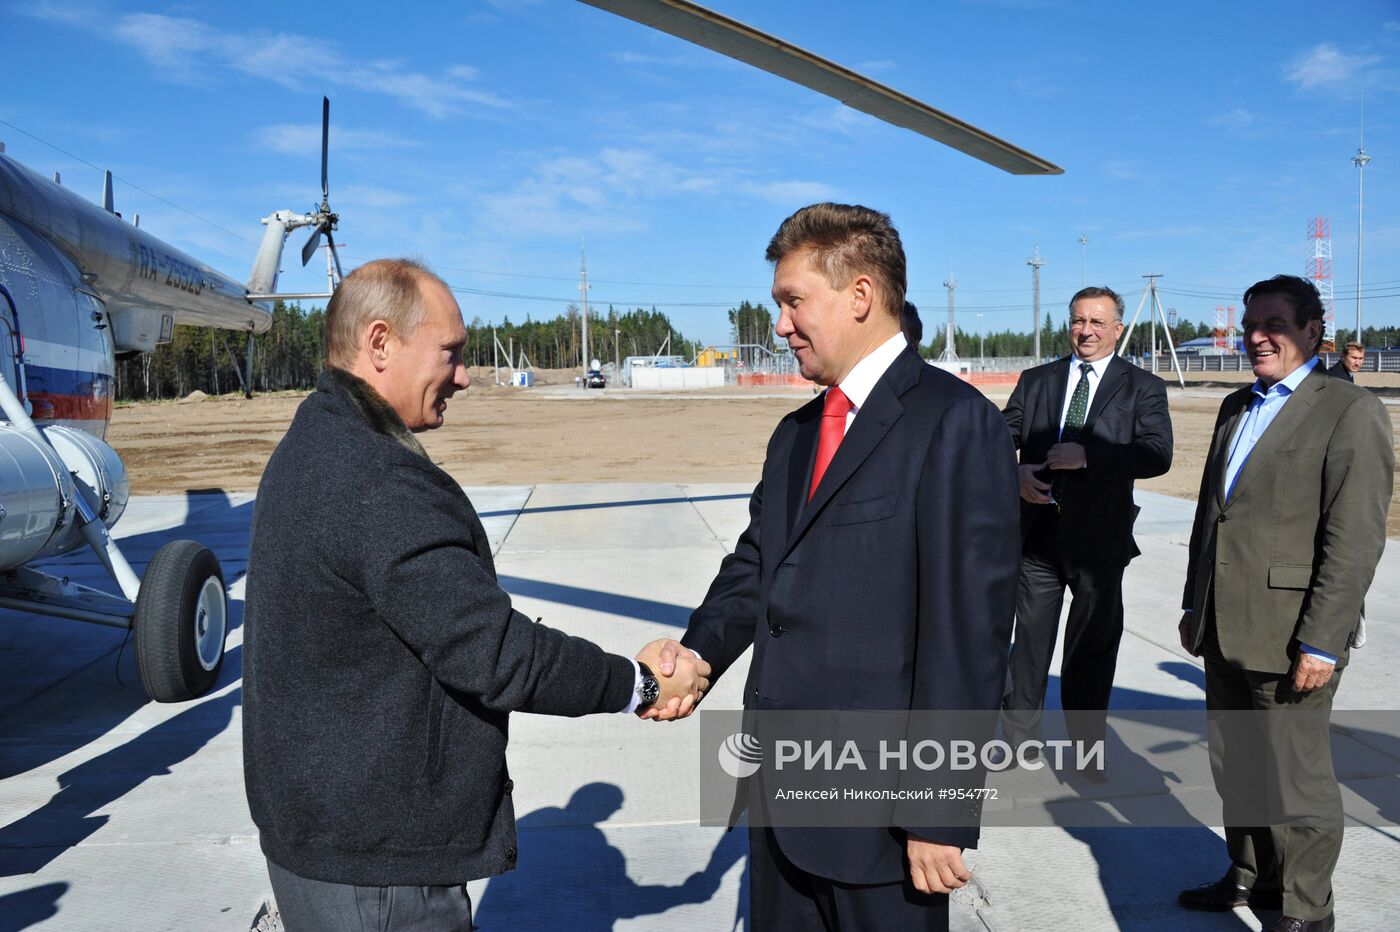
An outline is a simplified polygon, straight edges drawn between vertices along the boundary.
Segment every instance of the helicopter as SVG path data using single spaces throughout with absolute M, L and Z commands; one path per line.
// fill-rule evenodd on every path
M 313 229 L 300 255 L 304 266 L 326 239 L 332 291 L 342 271 L 333 236 L 340 218 L 330 208 L 327 179 L 329 100 L 322 98 L 321 203 L 305 214 L 282 209 L 261 220 L 266 227 L 248 279 L 240 284 L 125 220 L 115 211 L 111 172 L 105 172 L 101 202 L 97 205 L 6 156 L 0 144 L 0 465 L 0 607 L 131 630 L 141 686 L 156 701 L 173 702 L 200 697 L 214 685 L 222 665 L 229 613 L 223 575 L 215 554 L 195 541 L 172 541 L 159 548 L 139 579 L 110 536 L 130 497 L 130 484 L 121 457 L 104 441 L 112 410 L 115 361 L 170 341 L 177 323 L 247 332 L 249 372 L 243 386 L 251 394 L 252 337 L 270 327 L 273 300 L 330 298 L 330 294 L 276 294 L 275 289 L 287 235 L 298 228 Z M 1061 174 L 1059 166 L 879 82 L 688 0 L 580 0 L 590 5 L 762 69 L 1017 175 Z M 120 595 L 73 583 L 30 564 L 90 546 L 117 584 Z
M 266 228 L 247 283 L 236 282 L 127 221 L 115 209 L 110 171 L 104 174 L 101 204 L 95 204 L 0 152 L 0 414 L 0 607 L 130 629 L 141 684 L 150 697 L 163 703 L 192 699 L 210 690 L 220 672 L 228 626 L 228 610 L 223 573 L 212 551 L 191 540 L 172 541 L 159 548 L 139 579 L 109 534 L 127 506 L 131 487 L 121 457 L 104 441 L 113 406 L 115 360 L 170 342 L 177 323 L 247 332 L 250 389 L 253 336 L 271 326 L 271 301 L 281 297 L 320 298 L 330 295 L 277 295 L 275 291 L 285 240 L 292 229 L 314 228 L 302 252 L 304 266 L 326 238 L 337 274 L 340 267 L 333 234 L 340 218 L 330 209 L 327 179 L 329 100 L 322 98 L 322 200 L 311 212 L 277 211 L 262 220 Z M 73 551 L 90 545 L 121 591 L 118 596 L 40 570 L 29 564 Z

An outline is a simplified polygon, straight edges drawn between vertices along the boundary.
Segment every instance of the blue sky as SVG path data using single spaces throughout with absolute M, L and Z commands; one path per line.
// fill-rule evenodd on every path
M 348 265 L 381 255 L 420 255 L 456 287 L 466 318 L 552 317 L 576 297 L 580 245 L 586 243 L 593 305 L 658 305 L 691 337 L 726 342 L 725 307 L 767 297 L 772 272 L 761 256 L 768 238 L 789 212 L 816 199 L 863 203 L 892 213 L 909 253 L 911 295 L 931 324 L 943 319 L 949 268 L 958 280 L 959 325 L 969 329 L 1030 328 L 1030 253 L 1043 254 L 1042 302 L 1057 317 L 1084 277 L 1124 291 L 1130 316 L 1142 295 L 1142 272 L 1162 272 L 1163 301 L 1190 320 L 1209 319 L 1255 279 L 1304 269 L 1308 219 L 1330 217 L 1339 325 L 1355 321 L 1357 170 L 1352 163 L 1364 90 L 1366 122 L 1365 322 L 1400 324 L 1400 3 L 1128 3 L 1009 0 L 946 1 L 710 0 L 710 7 L 875 78 L 1065 167 L 1062 177 L 1015 177 L 751 68 L 572 0 L 478 0 L 461 4 L 101 3 L 24 1 L 0 6 L 0 43 L 8 75 L 0 94 L 0 136 L 12 157 L 96 197 L 100 174 L 23 134 L 20 129 L 117 174 L 117 209 L 142 215 L 142 227 L 238 279 L 247 278 L 262 217 L 279 208 L 308 209 L 318 200 L 320 95 L 332 98 L 331 196 Z M 283 291 L 323 288 L 323 267 L 300 271 L 295 233 L 284 261 Z

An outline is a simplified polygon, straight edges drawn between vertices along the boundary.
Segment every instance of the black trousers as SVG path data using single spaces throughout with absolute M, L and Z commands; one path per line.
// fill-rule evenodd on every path
M 771 827 L 749 828 L 750 849 L 750 929 L 754 932 L 903 932 L 947 932 L 949 925 L 949 896 L 919 893 L 906 876 L 902 882 L 876 885 L 847 885 L 805 872 L 784 856 Z
M 1055 539 L 1057 516 L 1047 512 L 1032 530 L 1023 549 L 1007 690 L 1003 698 L 1004 724 L 1007 739 L 1013 743 L 1040 738 L 1040 726 L 1065 589 L 1071 593 L 1061 671 L 1061 705 L 1066 712 L 1100 712 L 1108 708 L 1123 630 L 1122 565 L 1086 563 L 1063 558 L 1056 552 Z M 1072 737 L 1089 742 L 1103 739 L 1105 729 L 1103 715 L 1067 715 Z
M 283 926 L 289 932 L 470 932 L 473 928 L 471 903 L 465 886 L 361 886 L 314 880 L 302 877 L 268 861 L 268 869 Z

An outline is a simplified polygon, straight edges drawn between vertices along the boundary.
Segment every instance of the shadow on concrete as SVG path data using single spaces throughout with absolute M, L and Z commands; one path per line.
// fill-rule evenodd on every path
M 748 493 L 703 496 L 662 498 L 641 500 L 628 500 L 612 502 L 586 503 L 517 509 L 508 509 L 480 513 L 478 517 L 483 518 L 516 515 L 528 515 L 587 510 L 689 503 L 714 501 L 747 500 L 752 496 Z
M 499 585 L 513 596 L 527 597 L 683 628 L 687 627 L 693 607 L 633 597 L 597 590 L 511 576 L 501 575 L 498 579 Z
M 550 807 L 533 812 L 518 820 L 520 856 L 516 870 L 491 879 L 473 916 L 480 932 L 523 929 L 567 929 L 571 932 L 606 932 L 620 920 L 659 915 L 677 906 L 703 902 L 715 896 L 724 875 L 747 854 L 746 834 L 738 830 L 726 833 L 714 849 L 706 867 L 675 885 L 638 883 L 630 877 L 622 851 L 611 845 L 600 826 L 622 807 L 623 791 L 613 784 L 594 782 L 577 789 L 565 808 Z M 665 863 L 667 852 L 655 850 L 648 855 L 652 869 Z
M 59 911 L 58 902 L 70 886 L 66 883 L 50 883 L 0 897 L 0 932 L 18 932 L 55 916 Z
M 241 687 L 214 698 L 191 704 L 171 718 L 139 734 L 123 744 L 79 764 L 58 777 L 60 791 L 37 810 L 0 828 L 0 877 L 34 873 L 71 848 L 83 842 L 106 823 L 109 816 L 96 814 L 154 777 L 165 775 L 176 765 L 191 758 L 213 738 L 228 729 L 235 708 L 241 703 Z M 220 677 L 221 686 L 241 676 L 241 647 L 228 650 Z
M 140 684 L 128 631 L 85 623 L 5 611 L 0 617 L 0 682 L 24 685 L 6 690 L 0 705 L 0 779 L 22 773 L 68 754 L 119 725 L 149 701 Z M 245 573 L 247 533 L 251 517 L 251 503 L 233 506 L 223 490 L 200 489 L 187 491 L 186 520 L 174 527 L 130 536 L 119 540 L 122 551 L 139 574 L 159 547 L 178 539 L 199 539 L 221 556 L 227 586 L 232 586 Z M 110 592 L 117 588 L 90 550 L 85 549 L 37 565 L 47 573 L 70 576 L 74 581 Z M 216 689 L 242 675 L 237 653 L 227 658 Z M 242 626 L 243 602 L 229 601 L 229 632 Z

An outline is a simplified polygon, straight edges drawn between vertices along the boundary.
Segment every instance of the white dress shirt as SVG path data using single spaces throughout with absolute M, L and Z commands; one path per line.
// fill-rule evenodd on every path
M 873 350 L 856 364 L 838 386 L 852 404 L 852 410 L 847 413 L 845 429 L 848 431 L 860 409 L 864 406 L 876 384 L 909 343 L 902 332 L 898 332 Z
M 1067 419 L 1074 392 L 1081 377 L 1080 363 L 1086 362 L 1077 356 L 1071 354 L 1067 388 L 1059 422 L 1061 436 Z M 1091 367 L 1089 374 L 1089 397 L 1086 406 L 1086 414 L 1092 407 L 1094 396 L 1113 354 L 1088 362 Z
M 877 347 L 858 362 L 838 386 L 852 404 L 852 409 L 847 413 L 845 427 L 848 432 L 861 407 L 865 404 L 876 384 L 908 344 L 907 338 L 900 331 Z M 635 697 L 624 712 L 635 712 L 640 700 Z M 640 686 L 640 669 L 638 668 L 636 686 Z M 695 652 L 696 658 L 701 656 Z

